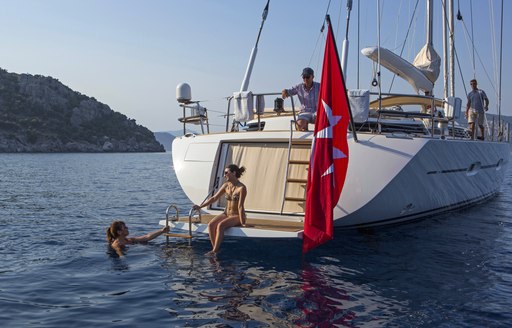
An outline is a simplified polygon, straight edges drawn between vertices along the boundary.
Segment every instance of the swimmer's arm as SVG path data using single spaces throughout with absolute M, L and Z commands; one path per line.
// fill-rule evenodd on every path
M 147 234 L 143 236 L 129 238 L 132 243 L 137 243 L 146 242 L 152 240 L 156 238 L 164 233 L 169 231 L 169 227 L 164 227 L 158 230 Z

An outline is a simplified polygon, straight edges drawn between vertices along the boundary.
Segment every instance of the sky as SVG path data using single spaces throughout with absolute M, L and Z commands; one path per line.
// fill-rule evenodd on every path
M 251 51 L 255 44 L 265 0 L 0 0 L 0 67 L 10 72 L 36 74 L 54 77 L 74 90 L 98 100 L 155 132 L 180 130 L 182 126 L 177 120 L 183 113 L 176 100 L 176 86 L 184 81 L 192 87 L 192 99 L 204 101 L 214 130 L 225 126 L 223 115 L 227 106 L 226 97 L 239 90 Z M 257 56 L 249 88 L 254 93 L 276 92 L 301 82 L 301 69 L 309 65 L 316 71 L 315 80 L 320 81 L 325 34 L 320 32 L 330 0 L 272 0 L 259 43 Z M 463 99 L 463 107 L 470 78 L 477 77 L 480 88 L 486 91 L 491 101 L 490 112 L 497 113 L 500 21 L 500 0 L 459 0 L 454 3 L 456 13 L 459 2 L 463 21 L 455 21 L 455 41 L 464 81 L 462 82 L 457 68 L 455 94 Z M 400 54 L 404 44 L 403 57 L 412 61 L 425 42 L 425 5 L 422 0 L 412 21 L 416 0 L 381 0 L 380 45 Z M 378 91 L 370 85 L 377 67 L 357 49 L 378 44 L 377 0 L 354 0 L 349 27 L 349 60 L 345 74 L 347 88 L 363 88 Z M 504 33 L 504 52 L 502 75 L 502 115 L 512 115 L 512 67 L 509 58 L 512 51 L 512 35 Z M 346 0 L 331 0 L 329 11 L 339 49 L 345 36 L 346 18 Z M 441 15 L 435 16 L 434 45 L 442 57 Z M 393 84 L 393 92 L 413 92 L 408 84 L 398 78 Z M 382 90 L 388 92 L 392 74 L 381 68 Z M 512 15 L 512 1 L 504 1 L 504 18 Z M 433 93 L 442 98 L 442 72 Z M 512 20 L 505 19 L 504 31 L 512 31 Z M 471 34 L 475 44 L 475 66 L 472 59 Z M 439 12 L 442 0 L 434 0 L 434 9 Z M 492 16 L 490 6 L 495 6 Z

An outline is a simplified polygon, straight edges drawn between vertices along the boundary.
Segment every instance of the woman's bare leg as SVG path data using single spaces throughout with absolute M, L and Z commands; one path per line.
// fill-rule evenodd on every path
M 212 252 L 216 253 L 218 252 L 223 241 L 224 234 L 225 230 L 231 227 L 238 226 L 240 225 L 239 215 L 234 215 L 236 216 L 231 216 L 224 219 L 217 225 L 217 229 L 213 246 Z
M 226 214 L 222 213 L 213 218 L 208 224 L 208 227 L 209 237 L 213 248 L 215 245 L 214 241 L 215 241 L 219 223 L 223 220 L 227 218 Z

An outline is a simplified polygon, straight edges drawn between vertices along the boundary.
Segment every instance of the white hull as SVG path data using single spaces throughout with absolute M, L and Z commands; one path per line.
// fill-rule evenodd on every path
M 404 135 L 360 133 L 356 143 L 349 134 L 349 163 L 346 181 L 338 204 L 334 210 L 335 227 L 351 228 L 380 225 L 413 220 L 461 207 L 480 201 L 497 193 L 503 180 L 510 153 L 510 144 L 506 143 L 473 141 L 460 139 L 414 138 Z M 201 203 L 215 184 L 216 173 L 227 164 L 221 161 L 222 144 L 246 142 L 288 142 L 289 131 L 257 131 L 253 132 L 223 133 L 175 138 L 173 145 L 173 164 L 181 187 L 193 203 Z M 302 221 L 304 216 L 261 211 L 252 211 L 248 208 L 248 215 L 252 217 L 262 217 L 278 220 Z M 238 227 L 226 235 L 264 237 L 300 237 L 300 233 L 291 234 L 266 232 L 260 235 Z M 311 138 L 311 133 L 297 132 L 293 136 L 298 139 Z M 266 179 L 271 183 L 277 183 L 269 172 L 262 173 L 261 179 Z M 205 232 L 205 226 L 193 225 L 198 232 Z M 249 189 L 247 193 L 257 195 L 258 191 Z M 188 224 L 184 224 L 181 228 L 188 229 Z

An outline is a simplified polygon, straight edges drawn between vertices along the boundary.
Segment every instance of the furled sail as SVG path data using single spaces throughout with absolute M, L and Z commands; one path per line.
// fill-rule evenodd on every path
M 380 47 L 380 63 L 389 70 L 407 81 L 414 88 L 417 93 L 420 91 L 425 92 L 431 92 L 433 88 L 433 83 L 424 73 L 424 72 L 409 62 L 386 48 Z M 379 52 L 379 47 L 369 47 L 361 50 L 361 53 L 376 62 L 378 62 Z
M 415 57 L 413 64 L 415 67 L 422 71 L 425 76 L 433 83 L 436 81 L 440 73 L 441 59 L 431 44 L 426 44 Z

